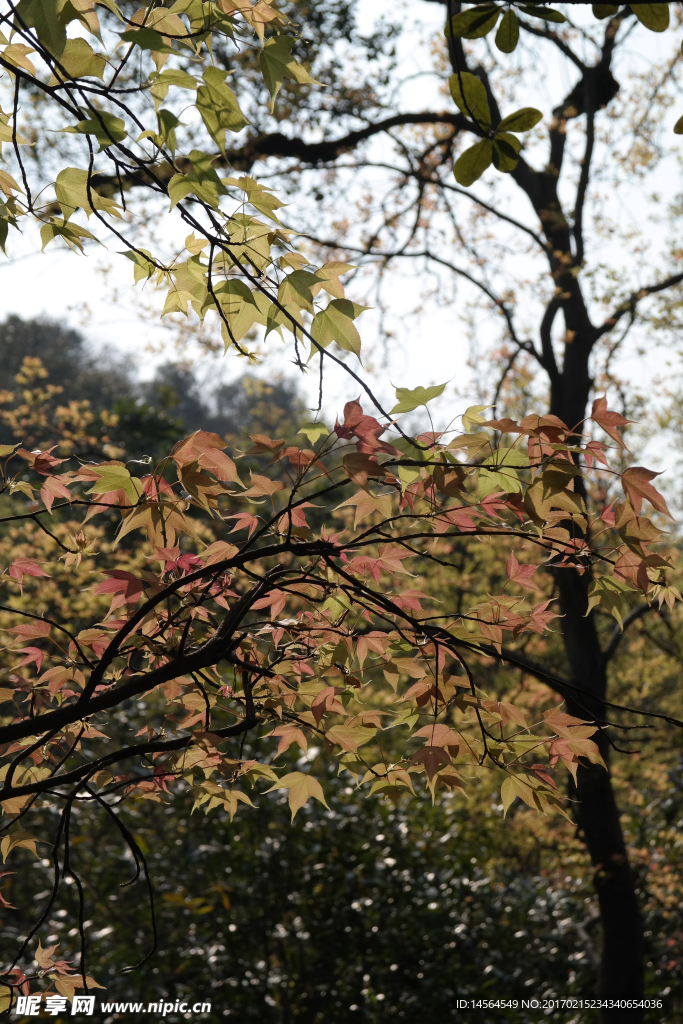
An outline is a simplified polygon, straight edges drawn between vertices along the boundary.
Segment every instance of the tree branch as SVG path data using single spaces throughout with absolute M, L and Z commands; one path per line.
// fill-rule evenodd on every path
M 623 620 L 623 628 L 615 627 L 613 631 L 608 644 L 603 653 L 603 658 L 604 664 L 608 664 L 615 654 L 627 628 L 650 611 L 654 610 L 654 606 L 649 604 L 643 604 L 632 610 Z
M 610 332 L 623 316 L 635 312 L 638 302 L 642 299 L 665 290 L 683 282 L 683 272 L 670 276 L 657 284 L 645 287 L 634 293 L 620 306 L 614 312 L 611 317 L 604 321 L 603 325 L 596 329 L 596 339 Z

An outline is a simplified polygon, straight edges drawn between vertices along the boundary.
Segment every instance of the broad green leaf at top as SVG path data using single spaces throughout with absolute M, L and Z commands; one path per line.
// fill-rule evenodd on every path
M 283 79 L 288 78 L 300 84 L 319 84 L 311 76 L 308 71 L 291 56 L 291 50 L 295 41 L 291 36 L 279 35 L 269 39 L 260 54 L 260 65 L 264 81 L 271 96 L 271 110 L 273 109 L 274 101 L 281 86 Z
M 450 75 L 449 84 L 451 94 L 460 111 L 480 127 L 487 128 L 491 125 L 491 115 L 485 87 L 482 81 L 474 75 L 467 72 Z
M 446 383 L 425 388 L 426 387 L 419 386 L 414 389 L 410 389 L 399 387 L 394 390 L 398 401 L 390 413 L 404 413 L 412 411 L 422 406 L 426 406 L 428 402 L 442 394 L 446 386 Z

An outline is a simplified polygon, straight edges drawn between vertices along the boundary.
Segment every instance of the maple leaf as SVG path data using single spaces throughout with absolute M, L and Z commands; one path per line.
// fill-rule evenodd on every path
M 523 712 L 512 704 L 495 700 L 482 700 L 481 704 L 484 709 L 491 713 L 496 713 L 500 715 L 502 723 L 513 722 L 526 729 L 526 721 Z
M 273 439 L 263 434 L 249 434 L 247 435 L 254 443 L 253 447 L 247 451 L 246 455 L 265 454 L 269 454 L 273 455 L 279 452 L 283 447 L 285 443 L 285 438 Z
M 359 399 L 346 403 L 344 410 L 344 423 L 340 424 L 338 419 L 335 423 L 334 431 L 340 439 L 349 439 L 355 435 L 358 439 L 358 452 L 366 454 L 372 454 L 380 450 L 396 455 L 401 455 L 394 446 L 379 440 L 380 435 L 386 430 L 388 425 L 382 425 L 374 417 L 364 414 Z
M 624 492 L 635 512 L 639 513 L 641 509 L 643 498 L 647 499 L 654 508 L 661 513 L 673 518 L 662 495 L 651 485 L 650 481 L 660 474 L 649 470 L 643 467 L 630 467 L 622 475 L 621 481 Z
M 483 513 L 493 518 L 501 518 L 497 513 L 500 511 L 506 511 L 510 509 L 510 504 L 508 500 L 503 501 L 502 498 L 506 497 L 506 492 L 499 491 L 485 496 L 479 504 Z
M 625 447 L 624 442 L 616 427 L 624 426 L 630 422 L 620 414 L 616 412 L 608 410 L 606 397 L 604 395 L 593 402 L 591 417 L 614 441 L 622 447 Z
M 7 570 L 10 576 L 17 581 L 21 592 L 23 595 L 23 576 L 28 575 L 34 577 L 49 577 L 49 574 L 42 569 L 38 563 L 33 560 L 25 558 L 20 558 L 15 560 L 10 565 Z
M 595 733 L 598 727 L 594 724 L 592 724 L 560 711 L 556 708 L 544 712 L 544 719 L 546 724 L 558 735 L 572 739 L 589 737 Z
M 400 594 L 393 597 L 393 603 L 403 610 L 411 610 L 417 612 L 421 611 L 420 599 L 427 599 L 430 595 L 420 591 L 411 589 L 407 589 Z
M 648 562 L 632 551 L 628 551 L 621 554 L 614 566 L 614 575 L 631 582 L 646 594 L 650 586 L 650 580 L 647 571 Z M 665 565 L 668 563 L 662 561 Z
M 445 724 L 440 723 L 424 726 L 413 734 L 415 736 L 423 736 L 427 737 L 426 746 L 447 748 L 449 752 L 452 756 L 457 756 L 459 745 L 459 738 L 458 734 Z
M 240 513 L 225 517 L 226 520 L 233 519 L 237 520 L 236 524 L 230 532 L 232 533 L 237 532 L 243 529 L 249 528 L 249 537 L 250 539 L 258 525 L 259 519 L 254 515 L 250 513 Z
M 283 591 L 276 589 L 264 597 L 258 600 L 251 606 L 255 611 L 265 607 L 271 607 L 270 618 L 275 620 L 285 607 L 288 595 Z
M 26 624 L 20 624 L 13 627 L 9 628 L 8 632 L 15 634 L 17 638 L 23 641 L 46 636 L 50 633 L 51 624 L 43 620 L 34 621 Z
M 356 646 L 356 656 L 358 660 L 361 671 L 362 671 L 368 651 L 381 655 L 384 654 L 390 642 L 386 635 L 376 631 L 374 631 L 359 637 Z
M 549 750 L 549 758 L 550 766 L 554 768 L 560 759 L 571 773 L 576 784 L 580 756 L 584 756 L 594 763 L 598 763 L 605 767 L 604 762 L 595 743 L 588 739 L 570 740 L 562 736 L 551 743 Z
M 124 570 L 105 570 L 105 574 L 110 578 L 98 584 L 94 589 L 95 594 L 113 594 L 112 600 L 109 611 L 110 613 L 117 608 L 129 603 L 133 604 L 138 601 L 144 590 L 145 584 L 131 573 Z
M 44 658 L 44 652 L 40 649 L 32 646 L 30 647 L 21 648 L 17 653 L 21 653 L 26 654 L 24 658 L 13 667 L 18 668 L 28 664 L 35 663 L 37 671 L 40 672 Z
M 361 452 L 354 452 L 346 454 L 343 458 L 343 468 L 349 478 L 359 486 L 364 487 L 367 483 L 368 478 L 382 479 L 386 476 L 386 472 L 377 461 L 375 457 Z
M 376 495 L 368 491 L 360 491 L 341 502 L 337 508 L 356 505 L 356 510 L 354 522 L 354 528 L 363 520 L 374 512 L 379 512 L 385 520 L 390 518 L 392 513 L 392 494 Z
M 169 772 L 162 766 L 158 766 L 154 768 L 153 784 L 165 793 L 170 793 L 167 784 L 170 781 L 174 781 L 175 777 L 173 773 Z
M 265 792 L 269 792 L 279 789 L 289 789 L 289 806 L 292 813 L 291 821 L 293 821 L 297 813 L 307 802 L 311 798 L 316 799 L 329 809 L 321 786 L 317 779 L 308 774 L 293 772 L 286 775 Z
M 592 469 L 595 459 L 609 468 L 609 463 L 604 453 L 608 446 L 598 441 L 591 441 L 585 446 L 584 453 L 584 457 L 588 468 Z
M 339 746 L 344 750 L 351 753 L 355 753 L 359 747 L 373 739 L 376 734 L 376 729 L 359 724 L 354 724 L 336 725 L 326 731 L 325 737 L 331 742 Z
M 539 780 L 552 788 L 557 789 L 557 785 L 552 777 L 549 773 L 550 769 L 548 767 L 541 764 L 533 764 L 527 769 L 534 773 L 534 774 Z
M 287 750 L 291 744 L 296 742 L 302 751 L 306 753 L 308 748 L 307 739 L 305 734 L 297 725 L 280 725 L 267 735 L 279 737 L 279 745 L 276 753 L 276 757 Z
M 384 567 L 391 573 L 400 573 L 408 575 L 413 575 L 402 564 L 405 559 L 413 556 L 412 552 L 406 550 L 392 545 L 380 545 L 379 550 L 379 556 Z
M 315 462 L 317 462 L 316 457 L 316 453 L 310 449 L 301 449 L 295 446 L 288 446 L 281 451 L 276 457 L 278 460 L 287 457 L 294 469 L 298 472 Z
M 321 507 L 310 502 L 306 501 L 301 503 L 284 513 L 278 521 L 278 527 L 281 533 L 286 533 L 290 526 L 300 529 L 309 529 L 309 525 L 306 520 L 305 513 L 306 508 L 314 508 Z
M 224 541 L 216 541 L 210 545 L 201 552 L 200 559 L 205 565 L 210 565 L 232 558 L 238 551 L 237 547 Z
M 16 451 L 16 454 L 27 461 L 32 468 L 41 475 L 47 476 L 51 475 L 51 470 L 56 466 L 68 460 L 54 458 L 50 453 L 57 447 L 56 445 L 45 451 L 39 451 L 29 452 L 21 448 Z
M 432 677 L 425 677 L 412 685 L 398 702 L 406 702 L 412 699 L 416 699 L 418 707 L 424 706 L 432 696 L 436 696 L 436 689 Z
M 13 832 L 6 834 L 0 842 L 0 851 L 3 857 L 3 863 L 5 863 L 10 852 L 15 848 L 24 848 L 28 849 L 37 857 L 36 842 L 47 842 L 38 837 L 20 828 L 16 828 Z
M 222 449 L 226 448 L 226 443 L 218 434 L 199 430 L 192 434 L 178 445 L 173 453 L 173 458 L 182 474 L 182 470 L 195 462 L 203 469 L 209 470 L 217 479 L 226 482 L 241 482 L 234 461 L 226 455 Z
M 348 562 L 346 566 L 347 571 L 355 575 L 362 576 L 368 575 L 372 577 L 377 585 L 379 584 L 382 565 L 382 560 L 379 558 L 373 558 L 369 556 L 360 555 Z M 346 557 L 344 552 L 341 559 Z
M 42 500 L 47 510 L 51 513 L 55 498 L 65 498 L 70 501 L 72 496 L 65 483 L 63 477 L 48 476 L 40 491 Z
M 476 528 L 473 516 L 479 514 L 468 506 L 462 506 L 454 509 L 449 509 L 446 513 L 439 515 L 439 522 L 444 522 L 450 525 L 453 525 L 463 532 L 467 532 L 474 531 Z
M 408 763 L 412 765 L 423 764 L 430 783 L 434 776 L 441 766 L 449 765 L 451 762 L 448 754 L 443 747 L 426 745 L 419 750 L 413 755 Z
M 513 551 L 506 564 L 506 569 L 509 580 L 516 583 L 526 589 L 533 590 L 540 590 L 540 588 L 531 578 L 539 566 L 531 565 L 520 565 Z
M 329 686 L 322 689 L 315 697 L 311 705 L 311 710 L 318 726 L 325 712 L 330 712 L 346 716 L 347 713 L 340 701 L 336 699 L 337 695 L 343 692 L 343 688 L 339 687 Z
M 83 629 L 77 636 L 79 643 L 83 646 L 90 647 L 98 657 L 102 656 L 112 638 L 112 634 L 99 629 Z M 108 623 L 111 629 L 114 623 Z
M 608 526 L 614 528 L 616 524 L 616 520 L 614 508 L 615 501 L 612 501 L 609 505 L 604 507 L 600 514 L 600 519 Z
M 554 618 L 559 616 L 555 613 L 547 609 L 553 599 L 548 599 L 533 608 L 528 628 L 539 634 L 544 633 L 548 626 L 548 623 Z
M 251 472 L 252 486 L 242 492 L 242 496 L 258 497 L 259 496 L 271 496 L 275 493 L 284 489 L 285 485 L 282 481 L 272 480 L 264 476 Z
M 34 954 L 34 956 L 40 968 L 44 971 L 53 970 L 62 975 L 68 975 L 70 971 L 69 965 L 71 961 L 60 960 L 54 961 L 53 956 L 59 944 L 43 949 L 39 940 L 37 949 Z
M 516 775 L 509 775 L 504 781 L 501 787 L 501 799 L 504 809 L 505 816 L 510 806 L 515 799 L 519 797 L 529 806 L 537 810 L 538 807 L 534 799 L 534 791 L 532 786 L 524 781 Z

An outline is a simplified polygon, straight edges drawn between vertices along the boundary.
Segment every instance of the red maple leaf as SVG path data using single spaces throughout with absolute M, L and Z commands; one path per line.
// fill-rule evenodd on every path
M 401 454 L 391 445 L 379 440 L 380 435 L 386 430 L 388 425 L 382 425 L 374 418 L 364 413 L 358 399 L 347 403 L 344 408 L 344 423 L 340 424 L 338 419 L 335 424 L 334 431 L 340 439 L 349 439 L 355 435 L 358 439 L 358 451 L 367 454 L 372 454 L 379 450 L 398 455 Z
M 591 417 L 608 435 L 622 447 L 625 447 L 624 442 L 617 428 L 625 425 L 631 422 L 618 413 L 607 409 L 607 398 L 603 396 L 593 402 Z
M 529 628 L 533 631 L 542 634 L 547 629 L 548 623 L 554 618 L 558 616 L 547 608 L 553 599 L 549 599 L 535 606 L 532 612 Z
M 506 565 L 506 569 L 509 580 L 518 584 L 526 589 L 533 590 L 541 590 L 531 578 L 539 566 L 532 565 L 520 565 L 514 553 L 511 553 Z
M 30 646 L 28 647 L 22 648 L 16 653 L 22 653 L 26 656 L 14 667 L 18 668 L 28 664 L 35 663 L 37 671 L 40 672 L 44 658 L 44 653 L 40 648 Z
M 622 486 L 625 494 L 637 515 L 641 510 L 643 499 L 647 499 L 654 508 L 661 513 L 673 518 L 662 495 L 653 487 L 650 481 L 660 474 L 642 467 L 629 467 L 622 475 Z
M 450 764 L 451 760 L 444 748 L 432 746 L 425 746 L 416 752 L 410 759 L 409 764 L 423 764 L 430 782 L 440 767 Z
M 49 574 L 44 571 L 34 560 L 24 558 L 14 559 L 14 561 L 8 568 L 9 575 L 18 582 L 20 589 L 23 595 L 23 576 L 27 575 L 35 577 L 49 577 Z

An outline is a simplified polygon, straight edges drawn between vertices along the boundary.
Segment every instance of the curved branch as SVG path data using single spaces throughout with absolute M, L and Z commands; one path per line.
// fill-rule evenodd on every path
M 77 782 L 104 768 L 123 760 L 152 753 L 167 752 L 184 749 L 193 742 L 195 738 L 191 735 L 177 739 L 139 744 L 119 750 L 73 770 L 60 777 L 51 777 L 37 782 L 0 791 L 3 800 L 18 796 L 49 791 L 56 786 Z M 261 720 L 255 717 L 246 717 L 236 724 L 222 729 L 212 730 L 213 734 L 225 738 L 241 734 L 255 727 Z
M 634 293 L 620 306 L 614 312 L 596 331 L 595 337 L 596 339 L 610 332 L 623 316 L 635 312 L 638 302 L 642 299 L 665 290 L 683 282 L 683 272 L 670 276 L 657 284 L 645 287 Z
M 608 664 L 615 654 L 627 628 L 634 622 L 642 617 L 650 611 L 655 610 L 653 605 L 647 604 L 643 604 L 632 610 L 623 620 L 623 628 L 615 627 L 613 631 L 608 644 L 603 653 L 603 660 L 604 664 Z

